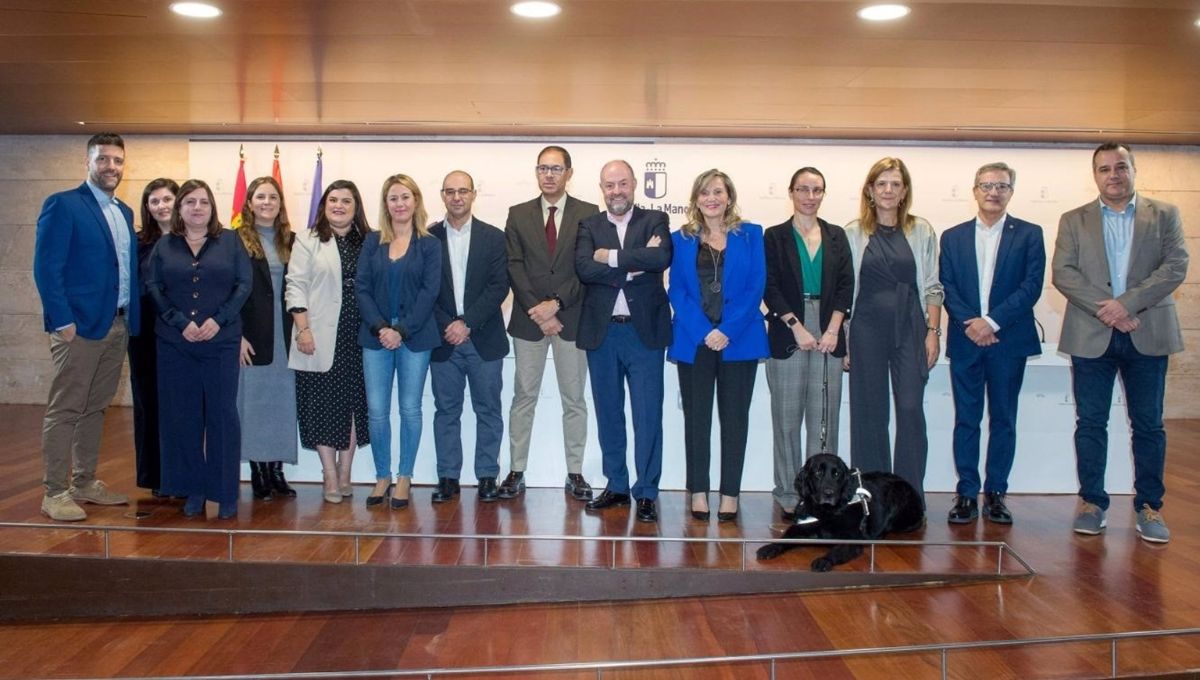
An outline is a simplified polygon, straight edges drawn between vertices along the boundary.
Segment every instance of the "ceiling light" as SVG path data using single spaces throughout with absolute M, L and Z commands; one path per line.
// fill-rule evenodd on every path
M 219 16 L 223 13 L 219 8 L 211 4 L 203 2 L 175 2 L 170 5 L 171 11 L 182 16 L 193 18 L 214 18 Z
M 864 7 L 857 12 L 857 16 L 862 19 L 872 21 L 887 21 L 899 19 L 910 14 L 910 8 L 904 5 L 894 4 L 880 4 Z
M 557 3 L 538 0 L 532 0 L 514 3 L 511 7 L 511 11 L 516 15 L 527 18 L 546 18 L 554 16 L 561 12 L 561 8 Z

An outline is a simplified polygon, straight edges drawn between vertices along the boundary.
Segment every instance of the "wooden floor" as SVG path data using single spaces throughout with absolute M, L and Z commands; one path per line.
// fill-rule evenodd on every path
M 929 494 L 930 525 L 913 539 L 1006 541 L 1039 572 L 1035 577 L 956 586 L 657 601 L 390 611 L 44 623 L 0 626 L 0 678 L 59 677 L 113 677 L 367 671 L 744 655 L 1032 638 L 1197 627 L 1200 619 L 1200 421 L 1170 422 L 1165 516 L 1174 534 L 1169 546 L 1153 546 L 1136 539 L 1129 496 L 1115 497 L 1106 536 L 1078 537 L 1069 528 L 1076 499 L 1065 496 L 1010 496 L 1017 524 L 1008 529 L 986 524 L 952 528 L 943 521 L 951 496 Z M 559 490 L 535 489 L 516 502 L 477 505 L 471 488 L 456 502 L 433 507 L 429 488 L 417 488 L 407 511 L 367 510 L 362 502 L 369 487 L 359 486 L 353 503 L 325 505 L 318 485 L 302 485 L 297 500 L 252 503 L 246 487 L 237 520 L 185 520 L 176 505 L 134 490 L 128 409 L 110 410 L 99 474 L 116 489 L 136 493 L 133 507 L 89 508 L 91 524 L 444 533 L 771 537 L 772 512 L 770 494 L 744 494 L 739 526 L 695 523 L 686 515 L 683 493 L 663 494 L 658 526 L 638 525 L 623 509 L 592 517 Z M 1109 677 L 1108 643 L 1080 643 L 949 654 L 950 678 L 1060 678 Z M 0 522 L 40 522 L 40 407 L 0 406 Z M 777 664 L 775 678 L 941 678 L 938 653 L 847 658 Z M 1200 668 L 1200 636 L 1118 643 L 1121 675 L 1174 673 Z M 467 541 L 383 541 L 369 545 L 363 559 L 376 563 L 476 563 L 480 547 Z M 346 539 L 277 539 L 239 546 L 238 559 L 334 562 L 353 560 Z M 169 536 L 114 539 L 115 555 L 218 559 L 227 547 L 204 540 Z M 33 551 L 55 554 L 95 554 L 96 534 L 0 530 L 0 551 Z M 602 558 L 597 547 L 520 543 L 489 553 L 489 559 L 516 564 L 597 564 Z M 643 547 L 621 552 L 623 563 L 653 566 L 731 565 L 739 557 L 724 548 Z M 769 678 L 767 665 L 739 664 L 686 669 L 605 671 L 603 678 Z M 935 570 L 972 569 L 980 559 L 933 548 L 896 558 L 912 568 Z M 790 568 L 808 563 L 813 551 L 796 551 L 782 558 Z M 1072 456 L 1070 451 L 1038 451 L 1032 442 L 1019 455 Z M 593 673 L 536 674 L 537 679 L 596 678 Z M 150 515 L 136 520 L 129 516 L 134 509 Z

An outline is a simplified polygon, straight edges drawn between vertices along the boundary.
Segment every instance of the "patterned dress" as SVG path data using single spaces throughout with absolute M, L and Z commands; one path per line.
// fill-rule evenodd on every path
M 363 372 L 362 350 L 357 341 L 360 319 L 354 284 L 363 237 L 352 228 L 345 236 L 334 235 L 341 262 L 343 286 L 342 303 L 339 314 L 333 363 L 328 372 L 296 371 L 297 406 L 301 444 L 308 449 L 314 449 L 319 445 L 345 451 L 349 446 L 352 423 L 356 436 L 356 445 L 360 447 L 369 444 L 369 430 L 367 424 L 367 403 Z

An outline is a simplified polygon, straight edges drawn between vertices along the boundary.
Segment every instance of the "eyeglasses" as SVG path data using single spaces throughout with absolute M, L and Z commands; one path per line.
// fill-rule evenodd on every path
M 540 175 L 545 175 L 560 176 L 564 174 L 567 168 L 561 165 L 537 165 L 535 168 L 536 173 Z
M 474 189 L 462 188 L 455 189 L 453 188 L 447 188 L 442 190 L 442 194 L 448 198 L 452 198 L 456 196 L 462 198 L 468 197 L 473 193 Z
M 984 194 L 989 193 L 994 190 L 1000 193 L 1006 193 L 1012 190 L 1013 185 L 1009 183 L 983 182 L 976 185 Z
M 794 187 L 790 190 L 797 194 L 806 195 L 812 197 L 820 197 L 824 195 L 825 191 L 824 187 L 814 187 L 801 185 L 801 186 Z

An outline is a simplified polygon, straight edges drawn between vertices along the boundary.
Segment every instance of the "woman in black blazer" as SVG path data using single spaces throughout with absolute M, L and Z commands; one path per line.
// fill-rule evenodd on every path
M 129 338 L 128 350 L 133 408 L 136 482 L 139 487 L 151 490 L 153 496 L 160 497 L 161 477 L 156 338 L 152 331 L 147 330 Z M 169 178 L 157 178 L 146 185 L 142 194 L 140 211 L 141 225 L 137 238 L 139 270 L 142 282 L 146 280 L 145 264 L 154 246 L 162 236 L 170 232 L 174 202 L 180 186 Z M 157 315 L 152 297 L 143 290 L 141 297 L 141 307 L 144 321 L 143 327 L 148 329 Z
M 296 464 L 298 455 L 294 372 L 288 368 L 287 354 L 293 323 L 292 317 L 284 311 L 284 283 L 294 238 L 280 186 L 272 176 L 255 178 L 249 185 L 236 231 L 251 259 L 253 285 L 242 311 L 241 368 L 238 395 L 238 409 L 242 430 L 242 460 L 249 461 L 253 496 L 266 501 L 274 497 L 293 497 L 297 494 L 288 484 L 283 472 L 283 463 Z
M 422 401 L 432 350 L 441 345 L 441 337 L 432 311 L 441 285 L 442 257 L 440 241 L 429 234 L 422 194 L 413 179 L 401 173 L 385 179 L 381 194 L 380 231 L 367 235 L 359 259 L 355 289 L 361 316 L 359 343 L 362 348 L 371 444 L 376 471 L 376 485 L 366 501 L 368 506 L 382 505 L 391 488 L 389 506 L 395 509 L 407 508 L 412 475 L 422 432 Z M 400 419 L 398 468 L 394 487 L 391 483 L 391 398 L 393 382 L 396 386 Z
M 792 218 L 766 230 L 764 247 L 767 263 L 767 282 L 763 298 L 768 308 L 768 338 L 772 355 L 765 368 L 771 396 L 774 448 L 774 496 L 786 521 L 792 521 L 800 510 L 793 480 L 805 461 L 804 450 L 813 453 L 837 451 L 842 382 L 841 358 L 846 354 L 846 341 L 843 323 L 848 317 L 853 298 L 854 280 L 851 254 L 844 230 L 817 217 L 825 192 L 825 179 L 819 169 L 804 167 L 794 173 L 788 188 L 794 210 Z M 801 445 L 801 426 L 807 420 L 806 446 Z
M 201 516 L 207 500 L 218 502 L 220 519 L 234 518 L 237 513 L 240 447 L 240 430 L 236 406 L 238 379 L 238 355 L 242 330 L 240 312 L 252 286 L 249 259 L 237 235 L 220 226 L 211 189 L 201 180 L 189 180 L 181 186 L 173 213 L 171 233 L 161 237 L 148 258 L 146 288 L 155 301 L 162 459 L 162 492 L 187 496 L 184 515 Z

